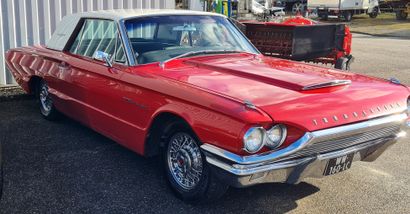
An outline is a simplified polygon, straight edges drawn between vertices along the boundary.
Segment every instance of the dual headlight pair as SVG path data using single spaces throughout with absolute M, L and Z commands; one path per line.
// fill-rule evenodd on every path
M 248 153 L 255 153 L 262 149 L 265 145 L 270 148 L 273 149 L 277 148 L 282 145 L 286 138 L 287 134 L 287 129 L 285 125 L 281 124 L 277 124 L 268 130 L 266 130 L 262 127 L 252 127 L 248 129 L 243 138 L 244 148 Z

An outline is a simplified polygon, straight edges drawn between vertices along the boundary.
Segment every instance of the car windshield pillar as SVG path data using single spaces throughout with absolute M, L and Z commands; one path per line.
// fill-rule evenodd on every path
M 128 64 L 131 66 L 137 65 L 138 64 L 136 60 L 136 55 L 134 55 L 134 51 L 132 49 L 129 38 L 128 38 L 124 23 L 124 20 L 120 20 L 118 24 L 119 34 L 120 34 L 120 38 L 123 42 L 124 47 L 126 56 L 128 61 Z

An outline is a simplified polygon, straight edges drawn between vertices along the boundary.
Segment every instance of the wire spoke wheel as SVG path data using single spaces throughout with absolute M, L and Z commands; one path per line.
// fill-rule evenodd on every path
M 292 7 L 292 13 L 294 14 L 298 14 L 298 13 L 302 14 L 305 10 L 305 4 L 301 3 L 302 2 L 299 2 L 295 3 Z
M 177 184 L 181 187 L 186 190 L 190 190 L 196 187 L 200 181 L 202 176 L 203 170 L 203 165 L 202 158 L 199 147 L 195 140 L 189 134 L 181 132 L 174 135 L 171 139 L 168 146 L 167 153 L 167 160 L 170 172 L 173 178 Z
M 53 104 L 51 99 L 49 95 L 48 88 L 47 84 L 43 83 L 45 84 L 42 84 L 40 89 L 39 96 L 40 101 L 41 105 L 43 111 L 46 115 L 50 113 L 52 109 Z

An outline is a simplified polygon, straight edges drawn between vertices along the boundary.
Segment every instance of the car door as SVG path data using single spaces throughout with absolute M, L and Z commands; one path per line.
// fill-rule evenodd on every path
M 123 102 L 120 91 L 121 85 L 120 79 L 124 70 L 128 68 L 123 45 L 120 39 L 117 24 L 113 20 L 97 19 L 86 19 L 76 41 L 72 44 L 69 55 L 71 68 L 73 71 L 73 78 L 76 84 L 81 90 L 82 98 L 81 103 L 86 110 L 88 119 L 87 123 L 90 127 L 120 143 L 125 142 L 121 134 L 123 129 L 128 126 L 122 122 L 118 117 L 118 111 L 122 111 L 119 106 Z M 98 52 L 108 54 L 110 63 L 95 58 Z
M 52 95 L 53 102 L 57 109 L 72 118 L 87 125 L 89 121 L 86 110 L 83 104 L 85 100 L 84 90 L 77 84 L 76 79 L 78 79 L 78 72 L 72 67 L 73 57 L 71 57 L 70 53 L 64 50 L 63 52 L 53 50 L 49 50 L 46 55 L 41 55 L 37 61 L 39 71 L 44 74 L 44 78 L 49 87 L 49 90 Z M 74 32 L 74 36 L 78 37 L 81 32 Z

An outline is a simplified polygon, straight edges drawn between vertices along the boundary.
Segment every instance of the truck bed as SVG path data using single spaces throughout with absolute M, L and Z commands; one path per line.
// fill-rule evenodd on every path
M 345 34 L 345 25 L 339 24 L 298 25 L 284 25 L 272 23 L 244 23 L 246 26 L 246 35 L 251 41 L 263 54 L 283 58 L 301 61 L 313 59 L 326 56 L 330 54 L 335 50 L 342 50 L 343 42 Z
M 339 8 L 340 0 L 309 0 L 308 3 L 308 8 Z
M 328 9 L 347 10 L 368 9 L 370 6 L 369 0 L 309 0 L 308 3 L 308 8 L 313 9 L 319 8 L 320 9 Z

